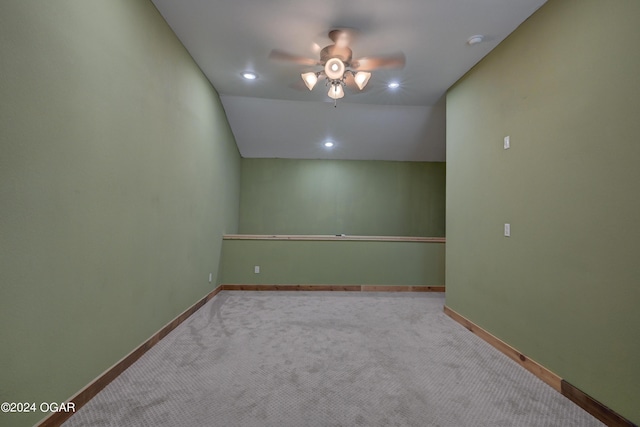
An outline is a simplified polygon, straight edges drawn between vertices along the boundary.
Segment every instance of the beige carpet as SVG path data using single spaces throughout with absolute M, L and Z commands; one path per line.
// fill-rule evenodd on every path
M 524 427 L 547 426 L 602 426 L 597 420 L 442 313 L 444 294 L 415 293 L 241 292 L 223 291 L 157 345 L 67 421 L 63 426 L 359 426 Z

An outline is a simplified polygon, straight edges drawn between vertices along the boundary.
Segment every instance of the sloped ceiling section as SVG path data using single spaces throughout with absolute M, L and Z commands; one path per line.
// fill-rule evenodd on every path
M 292 101 L 239 97 L 222 95 L 222 101 L 237 140 L 251 143 L 238 143 L 242 157 L 275 158 L 312 158 L 407 161 L 416 160 L 445 161 L 444 133 L 445 106 L 444 98 L 435 106 L 413 106 L 339 103 L 337 108 L 324 102 L 312 101 Z M 334 142 L 334 146 L 328 151 L 323 144 L 327 140 Z M 343 121 L 345 112 L 349 118 L 348 124 Z
M 542 5 L 545 0 L 348 0 L 328 0 L 321 2 L 305 0 L 244 0 L 224 1 L 202 0 L 152 0 L 220 95 L 241 154 L 246 157 L 312 158 L 420 161 L 445 161 L 445 116 L 444 95 L 447 89 Z M 273 49 L 283 50 L 294 55 L 317 59 L 321 48 L 332 43 L 326 34 L 333 28 L 354 28 L 357 36 L 350 46 L 356 58 L 403 52 L 407 63 L 402 69 L 377 69 L 363 92 L 347 90 L 346 96 L 334 106 L 322 81 L 311 92 L 303 85 L 300 72 L 319 71 L 320 67 L 273 60 L 268 57 Z M 484 41 L 474 46 L 467 45 L 468 37 L 484 34 Z M 258 73 L 258 79 L 249 82 L 240 75 L 244 70 Z M 402 85 L 393 91 L 386 86 L 392 80 Z M 331 139 L 336 145 L 328 151 L 322 144 Z

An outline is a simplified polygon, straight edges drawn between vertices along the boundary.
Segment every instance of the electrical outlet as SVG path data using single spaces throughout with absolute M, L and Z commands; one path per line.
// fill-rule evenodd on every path
M 510 237 L 510 225 L 509 223 L 505 223 L 504 226 L 504 236 L 506 237 Z
M 254 266 L 254 272 L 255 274 L 259 274 L 260 272 L 260 266 Z
M 504 148 L 505 150 L 510 148 L 510 136 L 505 136 L 504 139 Z

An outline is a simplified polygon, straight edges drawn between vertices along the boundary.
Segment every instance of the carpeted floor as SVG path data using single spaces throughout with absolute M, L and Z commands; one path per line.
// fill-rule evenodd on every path
M 411 426 L 472 427 L 603 426 L 599 421 L 442 313 L 445 295 L 430 293 L 233 292 L 224 290 L 170 334 L 67 421 L 63 426 L 292 426 Z

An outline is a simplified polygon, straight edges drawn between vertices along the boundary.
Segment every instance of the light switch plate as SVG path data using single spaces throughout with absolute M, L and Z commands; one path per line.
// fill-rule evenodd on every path
M 510 225 L 509 223 L 505 223 L 504 226 L 504 236 L 506 237 L 510 237 Z
M 510 148 L 510 136 L 505 136 L 504 139 L 504 148 L 505 150 Z
M 260 272 L 260 266 L 254 266 L 254 272 L 255 274 L 259 274 Z

